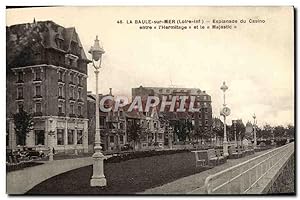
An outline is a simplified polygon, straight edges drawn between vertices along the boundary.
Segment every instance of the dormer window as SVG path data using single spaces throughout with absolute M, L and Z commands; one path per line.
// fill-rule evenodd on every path
M 61 34 L 57 34 L 55 40 L 56 45 L 58 49 L 63 49 L 63 36 L 62 38 Z
M 70 54 L 66 54 L 65 57 L 65 64 L 69 66 L 76 67 L 77 67 L 77 63 L 78 57 L 76 55 Z

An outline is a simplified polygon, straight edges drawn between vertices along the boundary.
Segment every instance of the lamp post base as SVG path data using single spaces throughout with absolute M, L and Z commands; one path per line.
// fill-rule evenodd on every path
M 100 178 L 92 178 L 90 181 L 90 186 L 93 187 L 103 187 L 107 185 L 106 178 L 104 177 Z
M 224 157 L 228 157 L 229 156 L 228 151 L 228 143 L 229 142 L 225 141 L 223 143 L 223 155 Z
M 50 153 L 49 156 L 49 161 L 53 161 L 53 153 Z
M 100 152 L 95 152 L 92 157 L 93 157 L 94 162 L 93 165 L 93 176 L 91 177 L 90 184 L 91 187 L 103 187 L 107 185 L 106 179 L 104 175 L 103 162 L 105 158 L 105 156 Z
M 74 151 L 74 155 L 78 155 L 78 150 L 76 148 Z

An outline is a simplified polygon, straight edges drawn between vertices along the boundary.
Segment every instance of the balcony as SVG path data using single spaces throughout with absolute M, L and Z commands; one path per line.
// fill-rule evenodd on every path
M 62 96 L 58 96 L 58 100 L 64 102 L 65 100 L 66 99 Z
M 24 81 L 23 80 L 19 80 L 15 83 L 18 85 L 23 85 L 24 83 Z
M 33 81 L 34 85 L 36 83 L 41 83 L 42 81 L 42 79 L 38 78 L 36 79 L 34 79 Z
M 39 100 L 42 99 L 42 96 L 40 95 L 36 95 L 32 98 L 35 100 Z
M 37 112 L 33 113 L 33 115 L 34 117 L 43 116 L 43 113 L 41 112 Z
M 18 96 L 16 100 L 19 101 L 23 101 L 24 99 L 24 97 L 22 96 L 19 97 Z
M 70 97 L 69 100 L 71 103 L 75 103 L 75 99 L 72 97 Z
M 65 113 L 59 112 L 58 111 L 58 116 L 65 116 Z
M 62 79 L 58 79 L 58 84 L 61 85 L 65 85 L 65 83 Z
M 77 87 L 83 89 L 83 85 L 80 83 L 76 86 L 79 86 Z
M 71 82 L 70 80 L 69 85 L 75 87 L 76 85 L 72 80 Z
M 74 114 L 69 114 L 69 117 L 74 118 L 76 118 L 76 115 Z

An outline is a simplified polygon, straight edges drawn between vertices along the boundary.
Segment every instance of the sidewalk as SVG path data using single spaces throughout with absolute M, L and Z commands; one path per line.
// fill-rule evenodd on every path
M 94 162 L 91 157 L 85 157 L 83 158 L 69 159 L 59 160 L 55 160 L 51 162 L 48 161 L 44 162 L 44 164 L 19 170 L 18 171 L 8 172 L 6 176 L 6 190 L 7 194 L 24 194 L 36 185 L 52 177 L 65 172 L 82 167 L 90 165 Z
M 167 184 L 154 188 L 148 189 L 145 191 L 138 194 L 205 194 L 205 190 L 204 185 L 205 180 L 209 175 L 214 174 L 221 171 L 250 159 L 251 158 L 255 157 L 264 153 L 271 150 L 265 150 L 267 151 L 256 152 L 255 154 L 251 155 L 238 159 L 228 159 L 226 163 L 215 167 L 197 174 L 182 178 Z

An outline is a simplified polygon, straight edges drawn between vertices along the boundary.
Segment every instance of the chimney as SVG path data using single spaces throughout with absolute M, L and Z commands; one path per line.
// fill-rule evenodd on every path
M 109 88 L 109 95 L 112 96 L 112 88 Z

